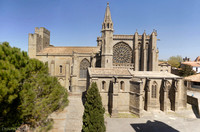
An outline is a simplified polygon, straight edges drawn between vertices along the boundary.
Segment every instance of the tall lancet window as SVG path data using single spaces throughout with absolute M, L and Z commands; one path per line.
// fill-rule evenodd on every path
M 155 81 L 152 86 L 152 91 L 151 89 L 152 95 L 151 93 L 152 97 L 151 95 L 152 98 L 156 98 L 157 94 L 156 95 L 157 91 L 157 83 Z
M 107 28 L 109 28 L 109 22 L 107 25 Z
M 120 84 L 120 90 L 123 91 L 125 90 L 125 86 L 124 81 L 121 81 Z
M 62 70 L 62 65 L 60 65 L 60 73 L 64 72 Z
M 80 78 L 86 78 L 87 76 L 87 69 L 90 65 L 89 61 L 87 59 L 83 59 L 80 64 Z
M 102 90 L 106 90 L 106 82 L 104 80 L 102 83 Z

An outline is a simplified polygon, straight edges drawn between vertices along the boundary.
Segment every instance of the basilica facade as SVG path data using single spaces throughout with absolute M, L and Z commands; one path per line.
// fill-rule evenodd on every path
M 50 44 L 50 31 L 42 27 L 40 28 L 35 28 L 35 34 L 29 34 L 29 40 L 28 53 L 31 58 L 35 58 L 48 63 L 49 69 L 49 74 L 57 77 L 61 84 L 70 92 L 79 94 L 84 92 L 88 89 L 91 82 L 96 82 L 100 92 L 105 109 L 114 116 L 119 112 L 132 112 L 140 116 L 142 115 L 144 110 L 148 111 L 151 110 L 158 110 L 167 111 L 171 110 L 175 111 L 186 107 L 186 90 L 183 84 L 182 78 L 166 72 L 159 72 L 158 61 L 157 37 L 157 33 L 155 29 L 149 36 L 145 32 L 140 36 L 137 31 L 132 35 L 114 35 L 114 26 L 111 18 L 111 14 L 109 4 L 107 4 L 106 10 L 102 26 L 102 36 L 97 38 L 97 47 L 55 47 Z

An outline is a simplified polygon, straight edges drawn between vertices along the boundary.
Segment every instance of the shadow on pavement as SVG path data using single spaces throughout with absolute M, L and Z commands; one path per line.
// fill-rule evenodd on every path
M 196 117 L 196 118 L 200 118 L 199 112 L 197 107 L 194 105 L 192 105 L 192 109 Z
M 159 121 L 155 120 L 153 122 L 148 120 L 146 123 L 136 124 L 130 124 L 133 128 L 135 131 L 136 132 L 179 132 L 179 131 L 164 123 Z

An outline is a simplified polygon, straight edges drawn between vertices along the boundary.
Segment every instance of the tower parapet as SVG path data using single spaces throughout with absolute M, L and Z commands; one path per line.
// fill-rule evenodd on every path
M 41 51 L 45 48 L 49 46 L 50 44 L 50 31 L 43 27 L 38 28 L 37 26 L 35 29 L 35 33 L 33 34 L 30 33 L 29 36 L 29 40 L 28 53 L 31 58 L 36 58 L 36 54 Z

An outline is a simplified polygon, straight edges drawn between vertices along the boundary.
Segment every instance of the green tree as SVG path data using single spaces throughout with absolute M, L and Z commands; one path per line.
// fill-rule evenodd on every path
M 0 117 L 4 120 L 0 122 L 0 127 L 18 127 L 22 124 L 27 124 L 33 127 L 41 126 L 43 128 L 49 128 L 52 123 L 52 120 L 48 120 L 48 115 L 57 110 L 65 107 L 68 103 L 68 96 L 67 92 L 65 88 L 61 86 L 57 79 L 48 75 L 48 66 L 42 62 L 38 60 L 29 58 L 26 52 L 20 51 L 20 49 L 14 47 L 14 48 L 10 47 L 8 42 L 3 42 L 5 43 L 0 44 Z
M 168 60 L 168 63 L 173 67 L 179 68 L 182 61 L 182 57 L 179 55 L 175 56 L 171 56 Z
M 183 65 L 180 71 L 179 70 L 180 76 L 186 77 L 187 76 L 188 76 L 196 74 L 196 73 L 192 68 L 191 66 L 187 65 Z
M 83 122 L 82 131 L 85 132 L 105 132 L 106 128 L 105 129 L 104 118 L 104 114 L 105 110 L 102 105 L 101 97 L 97 87 L 97 84 L 93 82 L 90 87 L 87 91 L 86 97 L 86 101 L 84 107 Z

